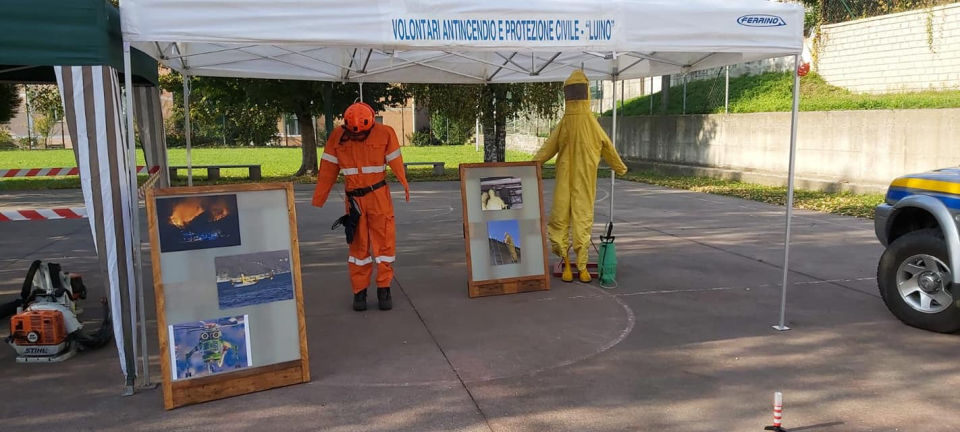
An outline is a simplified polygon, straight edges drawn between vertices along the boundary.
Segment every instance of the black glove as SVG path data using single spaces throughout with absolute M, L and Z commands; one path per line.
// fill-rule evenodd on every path
M 341 226 L 343 226 L 345 230 L 346 240 L 348 244 L 352 243 L 359 221 L 361 214 L 361 212 L 358 206 L 352 197 L 349 197 L 350 208 L 347 214 L 341 217 L 332 225 L 331 229 L 334 230 Z

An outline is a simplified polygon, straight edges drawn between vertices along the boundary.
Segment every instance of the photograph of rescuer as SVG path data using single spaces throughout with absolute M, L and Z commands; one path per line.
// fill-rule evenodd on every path
M 156 199 L 157 223 L 162 253 L 223 247 L 241 245 L 236 195 L 218 195 L 160 198 Z
M 491 265 L 515 264 L 520 262 L 521 256 L 521 250 L 519 222 L 516 220 L 495 220 L 487 223 L 490 258 Z
M 519 209 L 523 207 L 521 179 L 514 177 L 488 177 L 486 178 L 481 178 L 481 206 L 482 210 L 494 210 Z

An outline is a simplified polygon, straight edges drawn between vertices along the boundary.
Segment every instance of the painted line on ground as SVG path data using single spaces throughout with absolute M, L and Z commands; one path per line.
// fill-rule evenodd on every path
M 617 336 L 591 351 L 580 356 L 542 367 L 517 373 L 498 376 L 485 377 L 477 379 L 465 379 L 460 376 L 458 371 L 451 362 L 447 359 L 451 368 L 458 379 L 444 380 L 433 380 L 414 382 L 390 383 L 346 383 L 315 381 L 307 384 L 335 387 L 360 387 L 385 388 L 439 386 L 448 387 L 458 387 L 462 386 L 469 392 L 468 385 L 485 383 L 499 380 L 520 378 L 532 376 L 585 361 L 611 349 L 621 343 L 633 330 L 636 324 L 636 315 L 629 305 L 617 296 L 599 287 L 582 284 L 597 292 L 593 297 L 611 299 L 621 307 L 626 319 L 626 323 Z M 407 299 L 412 304 L 410 297 L 406 292 L 401 291 Z M 436 341 L 438 349 L 442 350 L 440 343 Z
M 613 293 L 605 291 L 606 295 L 582 295 L 562 297 L 548 297 L 535 300 L 539 302 L 563 299 L 595 299 L 607 296 L 617 297 L 626 297 L 648 295 L 689 293 L 709 292 L 739 290 L 743 290 L 748 291 L 752 289 L 757 289 L 775 287 L 780 287 L 779 283 L 769 283 L 750 286 L 729 286 L 705 288 L 678 289 L 668 290 L 641 291 L 626 293 Z M 796 282 L 792 283 L 791 286 L 833 284 L 876 280 L 876 277 L 864 277 L 860 278 L 839 279 Z

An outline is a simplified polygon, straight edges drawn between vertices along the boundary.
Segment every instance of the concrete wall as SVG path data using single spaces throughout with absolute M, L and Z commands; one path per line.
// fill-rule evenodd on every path
M 507 134 L 506 139 L 506 148 L 512 150 L 533 154 L 538 151 L 541 146 L 545 142 L 546 138 L 531 135 L 513 134 Z
M 897 176 L 960 164 L 960 109 L 900 110 L 805 112 L 800 114 L 797 160 L 796 164 L 798 177 L 857 186 L 884 186 Z M 787 172 L 790 129 L 790 113 L 756 113 L 729 115 L 649 116 L 627 117 L 619 124 L 618 149 L 622 157 L 651 162 L 712 167 L 743 171 L 753 171 L 781 175 Z M 610 118 L 603 118 L 601 122 L 609 131 Z
M 829 83 L 855 91 L 872 93 L 942 89 L 960 89 L 960 2 L 950 5 L 853 21 L 821 26 L 815 64 L 816 69 Z

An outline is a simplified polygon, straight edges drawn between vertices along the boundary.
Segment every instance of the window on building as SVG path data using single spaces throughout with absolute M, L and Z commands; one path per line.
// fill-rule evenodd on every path
M 299 136 L 301 135 L 299 123 L 296 115 L 290 114 L 284 114 L 284 120 L 285 134 L 288 136 Z

